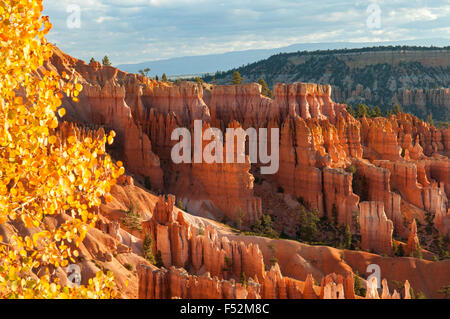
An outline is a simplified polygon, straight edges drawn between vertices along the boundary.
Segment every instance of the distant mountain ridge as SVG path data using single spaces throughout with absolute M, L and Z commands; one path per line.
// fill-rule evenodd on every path
M 273 55 L 285 52 L 285 53 L 301 51 L 308 51 L 334 49 L 347 49 L 377 46 L 384 45 L 415 45 L 430 46 L 432 45 L 441 47 L 450 45 L 450 39 L 445 39 L 438 38 L 434 39 L 430 39 L 399 41 L 375 42 L 363 42 L 359 43 L 353 42 L 303 43 L 305 44 L 295 44 L 279 48 L 239 51 L 230 52 L 219 54 L 180 57 L 168 59 L 131 64 L 123 64 L 116 66 L 120 69 L 132 73 L 137 73 L 140 69 L 151 68 L 150 76 L 160 75 L 164 73 L 168 76 L 193 75 L 198 75 L 220 71 L 227 70 L 268 58 Z
M 210 81 L 214 80 L 218 84 L 227 84 L 231 82 L 233 71 L 238 70 L 246 83 L 255 82 L 262 76 L 271 88 L 277 82 L 291 83 L 296 82 L 312 82 L 332 85 L 333 89 L 332 98 L 336 101 L 351 104 L 364 103 L 370 105 L 378 105 L 383 110 L 398 104 L 408 111 L 424 118 L 431 114 L 434 120 L 441 121 L 450 121 L 450 46 L 440 48 L 436 47 L 385 46 L 367 48 L 285 53 L 274 55 L 267 59 L 225 72 L 218 72 L 213 76 L 205 76 L 203 80 Z

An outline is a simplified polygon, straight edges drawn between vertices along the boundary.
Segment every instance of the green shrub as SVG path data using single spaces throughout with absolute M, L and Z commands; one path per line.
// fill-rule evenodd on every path
M 278 259 L 274 256 L 272 256 L 269 261 L 272 266 L 274 266 L 278 263 Z
M 311 210 L 313 211 L 308 211 L 303 205 L 299 210 L 299 223 L 297 226 L 296 236 L 297 240 L 302 241 L 314 241 L 317 233 L 318 225 L 320 221 L 317 209 Z
M 184 205 L 183 206 L 183 202 L 181 198 L 179 198 L 176 203 L 176 207 L 177 207 L 182 210 L 185 211 L 186 211 L 186 209 Z
M 248 285 L 248 284 L 245 272 L 242 272 L 240 278 L 240 282 L 243 286 L 247 287 Z
M 232 266 L 232 260 L 229 256 L 225 256 L 224 258 L 225 264 L 226 266 L 224 270 L 227 271 L 231 270 Z
M 257 236 L 261 236 L 271 238 L 279 238 L 279 234 L 273 229 L 273 224 L 272 219 L 270 215 L 265 215 L 263 214 L 260 219 L 256 221 L 254 225 L 251 226 L 252 234 Z
M 132 203 L 131 206 L 128 211 L 121 211 L 125 213 L 125 217 L 121 220 L 123 224 L 131 229 L 142 231 L 142 219 L 139 213 L 135 211 L 135 207 Z
M 145 188 L 149 189 L 147 190 L 152 190 L 152 186 L 151 184 L 150 177 L 146 176 L 145 175 L 144 184 Z
M 356 295 L 363 297 L 365 297 L 366 293 L 366 289 L 363 286 L 361 279 L 360 279 L 357 270 L 356 273 L 354 275 L 354 291 Z
M 153 240 L 152 236 L 149 233 L 145 233 L 143 244 L 143 257 L 147 260 L 152 264 L 155 265 L 156 263 L 155 257 L 153 254 L 153 247 L 152 249 L 153 244 Z
M 154 265 L 159 268 L 164 267 L 164 264 L 162 259 L 162 255 L 160 250 L 158 250 L 155 256 L 155 263 Z
M 352 174 L 355 174 L 356 172 L 356 167 L 353 165 L 351 165 L 345 169 L 346 171 Z
M 127 270 L 132 271 L 133 271 L 134 268 L 132 267 L 134 266 L 128 263 L 127 262 L 124 266 Z

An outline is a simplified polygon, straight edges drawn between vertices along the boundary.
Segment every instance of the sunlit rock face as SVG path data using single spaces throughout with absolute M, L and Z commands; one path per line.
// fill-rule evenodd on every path
M 394 237 L 404 242 L 405 253 L 409 255 L 421 242 L 417 228 L 429 214 L 440 237 L 450 232 L 450 163 L 447 157 L 450 153 L 450 129 L 438 129 L 408 114 L 387 117 L 354 119 L 346 110 L 346 105 L 333 102 L 331 86 L 307 83 L 277 84 L 274 88 L 274 99 L 262 96 L 259 84 L 224 85 L 160 82 L 95 63 L 87 64 L 56 49 L 54 55 L 45 67 L 70 74 L 83 85 L 79 103 L 63 100 L 67 113 L 59 134 L 73 131 L 79 136 L 103 135 L 113 128 L 117 134 L 114 144 L 106 149 L 115 159 L 124 161 L 127 173 L 112 190 L 114 202 L 103 205 L 97 233 L 93 232 L 85 252 L 115 263 L 117 258 L 98 252 L 98 247 L 112 247 L 121 253 L 134 254 L 120 260 L 135 265 L 141 262 L 147 266 L 139 268 L 139 282 L 128 295 L 155 298 L 358 298 L 351 289 L 354 272 L 364 274 L 369 260 L 382 264 L 388 280 L 406 281 L 431 296 L 437 296 L 439 279 L 430 284 L 417 275 L 416 266 L 441 278 L 450 278 L 448 263 L 416 259 L 414 267 L 405 259 L 394 259 Z M 170 152 L 177 142 L 170 139 L 175 128 L 186 128 L 193 136 L 195 120 L 202 120 L 201 131 L 217 127 L 223 132 L 228 128 L 279 129 L 279 170 L 271 175 L 259 174 L 262 163 L 252 163 L 248 156 L 243 163 L 174 163 Z M 274 214 L 280 224 L 293 226 L 285 231 L 291 235 L 296 221 L 283 204 L 272 199 L 278 198 L 294 207 L 300 203 L 340 227 L 349 226 L 353 234 L 361 237 L 362 251 L 348 251 L 327 247 L 310 246 L 296 242 L 268 240 L 253 236 L 235 235 L 215 221 L 230 221 L 246 230 L 265 214 Z M 142 261 L 142 243 L 145 232 L 153 235 L 153 253 L 160 252 L 165 269 L 158 268 Z M 135 206 L 142 218 L 142 232 L 123 225 L 123 212 L 128 210 Z M 368 288 L 370 298 L 391 298 L 406 297 L 403 292 L 390 293 L 386 282 L 381 293 Z M 227 150 L 225 138 L 220 145 L 225 159 L 227 152 L 237 157 L 237 147 Z M 175 194 L 166 199 L 147 192 L 148 188 L 159 194 Z M 247 276 L 248 286 L 238 283 L 243 272 Z M 445 91 L 432 98 L 445 102 Z M 188 214 L 175 207 L 181 201 Z M 210 141 L 201 141 L 201 151 L 205 149 Z M 117 263 L 113 270 L 125 277 Z M 275 251 L 268 248 L 269 243 L 278 247 Z M 265 190 L 255 195 L 258 185 Z M 266 144 L 273 142 L 269 133 Z M 199 221 L 205 225 L 200 232 Z M 249 150 L 248 140 L 243 149 Z M 388 255 L 383 257 L 368 252 Z M 277 262 L 269 261 L 276 256 Z

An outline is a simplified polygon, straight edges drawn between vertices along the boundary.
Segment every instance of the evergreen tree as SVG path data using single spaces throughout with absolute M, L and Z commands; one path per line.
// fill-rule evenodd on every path
M 387 109 L 386 112 L 386 117 L 388 117 L 394 114 L 392 110 L 393 109 Z
M 195 80 L 199 85 L 200 83 L 200 85 L 204 83 L 204 82 L 200 77 L 196 77 Z
M 273 97 L 273 93 L 272 90 L 270 90 L 265 80 L 261 77 L 258 81 L 258 82 L 261 86 L 262 87 L 261 92 L 262 95 L 272 98 Z
M 148 73 L 152 70 L 150 68 L 146 68 L 142 70 L 140 70 L 138 71 L 140 75 L 147 77 L 148 77 Z
M 242 84 L 243 79 L 238 71 L 236 71 L 238 70 L 234 71 L 232 80 L 232 84 L 234 85 L 238 84 Z
M 168 80 L 167 77 L 165 73 L 163 73 L 162 77 L 162 81 L 165 82 L 169 81 Z
M 347 110 L 349 114 L 356 118 L 356 113 L 352 106 L 349 104 L 347 106 Z M 345 104 L 347 103 L 342 103 Z
M 356 109 L 356 117 L 358 118 L 362 118 L 363 116 L 370 117 L 370 108 L 365 104 L 358 104 L 357 108 Z
M 97 62 L 94 58 L 93 56 L 90 60 L 90 63 L 94 63 Z
M 381 117 L 382 115 L 382 114 L 381 110 L 379 106 L 375 106 L 372 110 L 372 116 L 375 117 Z
M 427 121 L 430 125 L 434 126 L 434 121 L 431 113 L 429 114 L 428 114 L 426 118 L 426 123 Z
M 398 114 L 402 113 L 402 109 L 397 103 L 394 107 L 393 112 L 395 115 L 400 115 Z
M 247 280 L 245 272 L 242 272 L 240 278 L 240 282 L 243 286 L 247 286 L 248 282 L 247 284 Z
M 344 233 L 345 241 L 345 248 L 350 249 L 351 249 L 352 241 L 352 235 L 349 224 L 347 225 L 345 229 L 345 235 Z
M 105 55 L 102 61 L 102 64 L 105 66 L 110 66 L 112 65 L 107 55 Z

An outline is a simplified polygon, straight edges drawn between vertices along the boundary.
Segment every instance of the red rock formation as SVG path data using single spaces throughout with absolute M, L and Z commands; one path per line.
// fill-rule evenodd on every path
M 288 114 L 292 116 L 297 115 L 305 119 L 313 118 L 320 119 L 328 118 L 331 123 L 335 123 L 337 115 L 341 112 L 345 110 L 346 106 L 341 104 L 334 103 L 331 99 L 331 87 L 328 85 L 324 85 L 308 83 L 295 83 L 290 85 L 282 84 L 275 85 L 274 89 L 275 101 L 279 106 L 283 114 Z
M 353 187 L 361 188 L 357 190 L 353 189 L 353 191 L 358 192 L 364 197 L 362 200 L 382 202 L 384 203 L 384 207 L 387 218 L 391 220 L 397 233 L 403 236 L 407 236 L 406 230 L 403 224 L 403 219 L 401 211 L 401 197 L 398 193 L 391 192 L 390 179 L 391 174 L 389 170 L 381 167 L 378 167 L 372 164 L 360 160 L 355 162 L 357 169 L 356 173 L 354 177 L 358 180 Z
M 270 99 L 261 95 L 261 86 L 255 82 L 251 84 L 215 86 L 210 93 L 210 97 L 205 101 L 211 110 L 211 117 L 213 126 L 218 127 L 222 129 L 226 128 L 231 121 L 238 121 L 245 128 L 251 127 L 258 128 L 268 126 L 269 120 L 274 119 L 278 122 L 280 117 L 280 108 L 277 103 Z
M 71 74 L 74 68 L 74 75 L 83 85 L 83 89 L 79 96 L 79 106 L 68 100 L 62 102 L 67 111 L 67 118 L 78 122 L 104 126 L 115 130 L 117 134 L 115 147 L 121 148 L 121 153 L 129 171 L 144 176 L 148 176 L 152 181 L 152 185 L 158 189 L 162 189 L 162 172 L 159 159 L 152 151 L 151 142 L 134 120 L 130 107 L 126 102 L 128 86 L 141 86 L 138 76 L 125 73 L 111 67 L 99 67 L 95 65 L 90 66 L 81 61 L 70 57 L 55 48 L 51 63 L 47 63 L 46 68 L 57 68 L 57 71 Z
M 143 266 L 138 269 L 138 275 L 140 279 L 139 294 L 139 299 L 170 299 L 174 298 L 191 299 L 259 299 L 259 285 L 251 280 L 249 281 L 247 286 L 237 283 L 233 280 L 220 280 L 216 277 L 211 277 L 209 273 L 200 276 L 190 275 L 183 269 L 172 267 L 168 270 L 153 270 L 152 268 Z
M 353 215 L 358 212 L 358 207 L 359 197 L 352 192 L 352 174 L 341 170 L 325 168 L 323 169 L 324 199 L 327 213 L 329 218 L 334 218 L 333 213 L 335 209 L 337 216 L 337 223 L 340 225 L 353 225 Z
M 361 137 L 363 144 L 367 146 L 364 150 L 364 157 L 371 160 L 378 159 L 384 159 L 392 161 L 400 159 L 401 150 L 397 140 L 397 135 L 393 127 L 391 122 L 387 121 L 368 120 L 364 117 L 361 121 Z
M 382 161 L 375 161 L 374 163 L 379 166 L 388 169 L 390 172 L 390 179 L 391 187 L 396 190 L 400 192 L 403 197 L 408 201 L 418 207 L 423 209 L 424 205 L 422 195 L 422 186 L 418 182 L 417 166 L 413 163 L 404 160 L 392 162 L 390 161 L 384 160 Z
M 257 246 L 251 244 L 247 246 L 242 243 L 236 242 L 231 242 L 225 237 L 218 237 L 216 231 L 209 226 L 204 229 L 204 235 L 197 234 L 195 229 L 183 219 L 183 215 L 179 212 L 176 216 L 173 209 L 174 201 L 174 197 L 170 195 L 167 203 L 162 197 L 156 205 L 153 218 L 148 221 L 143 223 L 144 232 L 150 233 L 154 240 L 153 252 L 160 251 L 165 266 L 168 267 L 173 265 L 177 267 L 183 267 L 187 264 L 191 264 L 193 273 L 200 273 L 209 272 L 213 276 L 221 278 L 229 274 L 239 278 L 243 272 L 248 276 L 262 280 L 264 276 L 264 264 L 262 256 Z
M 250 225 L 266 210 L 277 209 L 277 205 L 262 208 L 261 200 L 254 196 L 250 162 L 235 164 L 173 164 L 169 153 L 175 142 L 169 137 L 176 127 L 186 127 L 192 130 L 192 120 L 203 119 L 203 130 L 209 127 L 275 127 L 280 128 L 280 168 L 277 174 L 266 177 L 266 183 L 274 187 L 281 186 L 291 201 L 300 198 L 311 208 L 318 208 L 320 215 L 337 216 L 339 225 L 352 224 L 360 196 L 360 222 L 363 248 L 391 254 L 393 225 L 400 236 L 408 235 L 403 225 L 402 209 L 409 207 L 420 215 L 425 211 L 433 214 L 436 227 L 442 235 L 450 231 L 449 182 L 449 161 L 445 156 L 450 152 L 450 129 L 439 130 L 409 115 L 357 120 L 350 116 L 343 105 L 331 102 L 329 86 L 301 83 L 275 85 L 275 100 L 261 96 L 259 84 L 209 87 L 187 82 L 178 85 L 153 81 L 94 63 L 87 65 L 56 50 L 56 54 L 46 67 L 68 72 L 73 68 L 75 76 L 84 86 L 78 106 L 65 99 L 68 118 L 79 125 L 63 124 L 60 132 L 62 136 L 73 133 L 78 135 L 101 134 L 113 128 L 117 133 L 117 142 L 110 151 L 125 162 L 128 172 L 133 173 L 138 185 L 146 175 L 154 187 L 175 193 L 191 211 L 216 220 L 226 216 L 237 221 L 241 209 L 246 225 Z M 319 279 L 331 272 L 346 274 L 353 268 L 361 270 L 367 260 L 379 257 L 361 252 L 345 252 L 345 263 L 339 260 L 340 251 L 327 247 L 299 248 L 300 243 L 285 243 L 284 261 L 265 271 L 269 257 L 262 239 L 225 235 L 208 225 L 199 230 L 199 225 L 185 219 L 187 215 L 174 208 L 175 198 L 159 199 L 154 208 L 145 201 L 153 202 L 152 197 L 133 185 L 133 180 L 121 179 L 113 191 L 115 199 L 113 204 L 102 208 L 106 217 L 100 219 L 97 226 L 113 244 L 115 250 L 139 252 L 139 232 L 118 227 L 117 222 L 124 216 L 121 210 L 130 208 L 132 203 L 139 202 L 139 212 L 144 219 L 152 218 L 142 226 L 154 239 L 153 252 L 160 251 L 165 267 L 189 267 L 189 274 L 174 268 L 160 272 L 153 267 L 142 273 L 151 280 L 142 285 L 144 296 L 195 298 L 204 297 L 321 298 L 354 298 L 352 276 L 343 278 L 331 275 L 324 278 L 320 292 L 310 273 Z M 415 260 L 415 267 L 402 263 L 401 270 L 424 289 L 430 289 L 410 269 L 436 269 L 440 277 L 446 277 L 445 265 Z M 100 258 L 114 262 L 113 255 L 99 252 L 92 240 L 89 247 Z M 252 289 L 235 284 L 243 272 L 247 275 Z M 385 262 L 384 269 L 389 269 L 388 279 L 404 279 Z M 289 214 L 278 208 L 277 214 L 286 223 L 293 222 Z M 366 183 L 363 189 L 352 189 L 361 177 Z M 392 297 L 386 285 L 381 296 Z M 372 290 L 368 297 L 377 297 Z M 348 167 L 356 165 L 355 173 Z
M 410 233 L 408 239 L 407 245 L 405 247 L 405 251 L 406 255 L 409 255 L 417 252 L 418 249 L 422 249 L 420 247 L 419 239 L 417 235 L 417 226 L 416 221 L 414 218 L 412 224 L 411 222 Z
M 439 89 L 415 89 L 411 90 L 405 89 L 401 89 L 393 95 L 392 101 L 394 104 L 398 104 L 404 107 L 416 107 L 426 112 L 426 105 L 432 105 L 437 108 L 439 107 L 446 108 L 450 108 L 450 88 L 441 88 Z
M 359 216 L 361 236 L 361 247 L 365 250 L 374 250 L 378 252 L 385 253 L 389 255 L 392 254 L 392 249 L 393 241 L 392 243 L 393 223 L 386 216 L 384 209 L 384 204 L 381 202 L 362 202 L 359 204 L 360 208 L 360 216 Z

